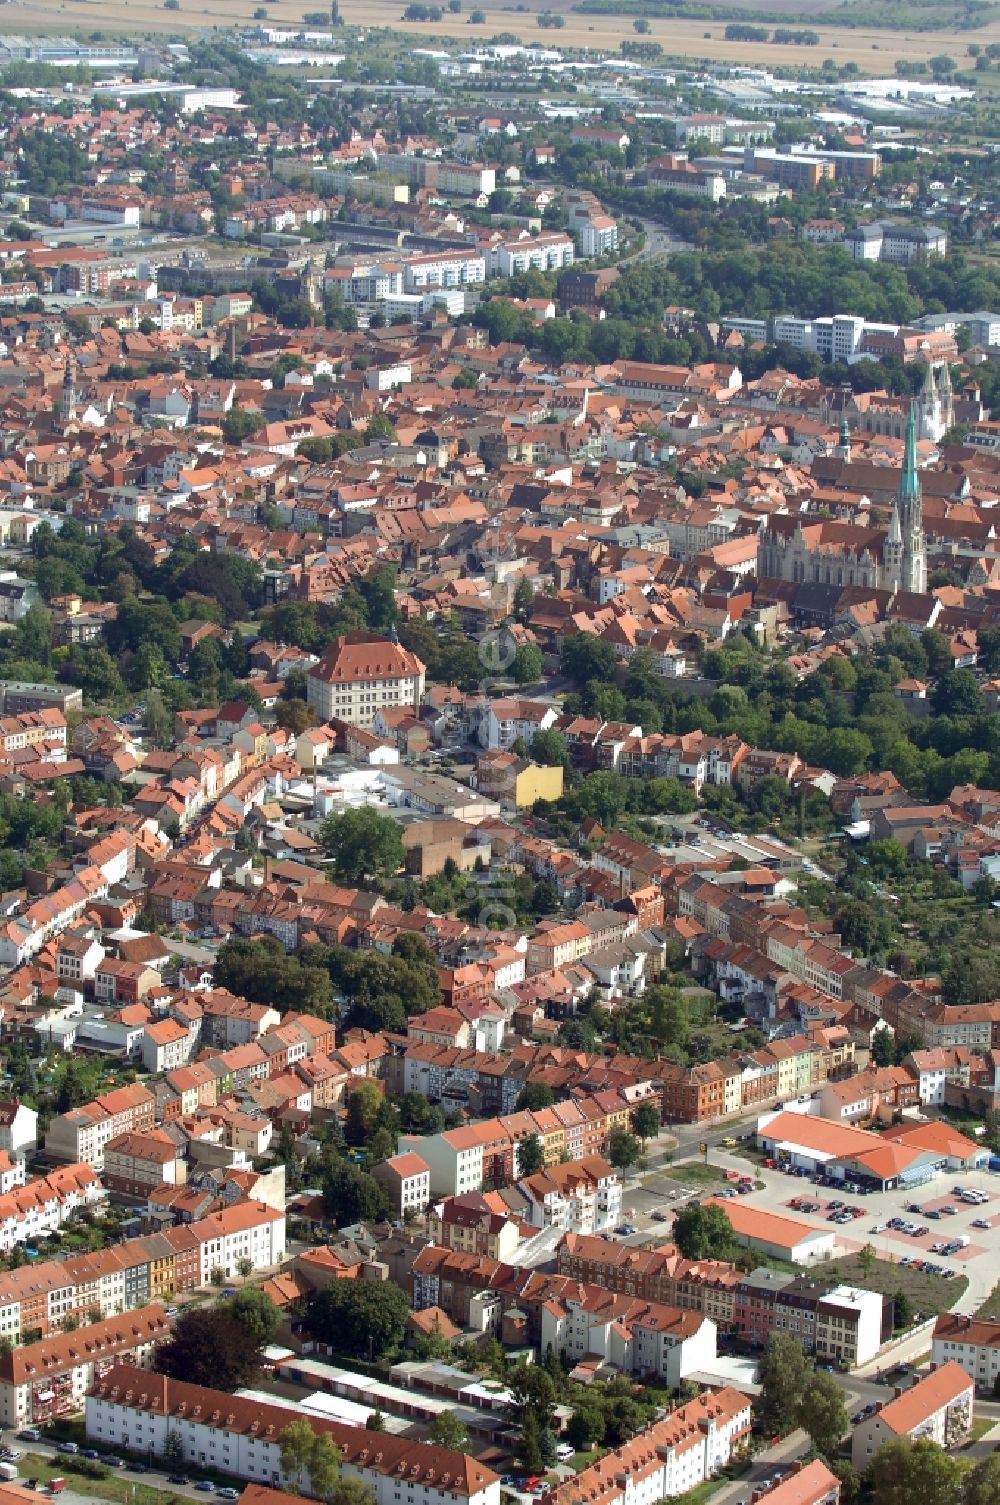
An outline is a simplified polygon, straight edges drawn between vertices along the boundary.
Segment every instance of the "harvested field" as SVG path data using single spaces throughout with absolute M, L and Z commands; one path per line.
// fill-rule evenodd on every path
M 843 64 L 854 61 L 864 74 L 892 74 L 896 58 L 925 61 L 944 52 L 963 60 L 969 43 L 1000 42 L 1000 21 L 974 31 L 947 30 L 906 34 L 878 28 L 864 29 L 812 26 L 820 36 L 819 46 L 803 47 L 767 43 L 725 42 L 725 22 L 670 18 L 650 20 L 648 39 L 659 42 L 667 55 L 711 62 L 758 63 L 774 66 L 816 66 L 828 56 Z M 347 24 L 384 26 L 438 47 L 447 33 L 466 46 L 502 30 L 516 35 L 524 41 L 555 47 L 593 47 L 616 52 L 622 39 L 634 37 L 631 17 L 577 15 L 568 9 L 570 0 L 533 1 L 530 9 L 519 11 L 485 3 L 486 25 L 473 28 L 451 16 L 436 27 L 400 21 L 407 0 L 341 0 L 340 11 Z M 176 33 L 208 27 L 250 23 L 260 0 L 180 0 L 180 11 L 172 12 L 152 0 L 17 0 L 5 7 L 6 29 L 12 32 L 86 30 Z M 322 0 L 278 0 L 268 6 L 268 20 L 286 24 L 322 7 Z M 565 16 L 566 25 L 560 30 L 540 30 L 536 17 L 540 10 L 560 10 Z M 475 0 L 467 0 L 465 11 L 472 10 Z

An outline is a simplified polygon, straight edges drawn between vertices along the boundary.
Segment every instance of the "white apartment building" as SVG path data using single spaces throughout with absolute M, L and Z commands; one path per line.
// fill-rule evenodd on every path
M 86 1393 L 96 1377 L 106 1370 L 110 1362 L 123 1361 L 145 1368 L 155 1343 L 170 1337 L 171 1322 L 162 1303 L 155 1302 L 139 1311 L 89 1324 L 68 1333 L 55 1333 L 32 1344 L 14 1347 L 0 1357 L 0 1426 L 13 1429 L 31 1424 L 40 1425 L 84 1410 Z
M 967 1439 L 973 1419 L 974 1381 L 956 1361 L 949 1360 L 906 1389 L 897 1389 L 894 1399 L 881 1405 L 874 1414 L 852 1430 L 852 1463 L 861 1471 L 865 1470 L 875 1455 L 887 1443 L 902 1437 L 925 1438 L 945 1448 L 956 1447 Z
M 417 713 L 424 694 L 425 667 L 421 660 L 398 643 L 368 632 L 358 631 L 342 635 L 329 645 L 318 662 L 307 672 L 307 699 L 322 721 L 337 719 L 355 725 L 370 726 L 379 708 L 409 706 Z
M 452 1196 L 482 1190 L 484 1178 L 484 1145 L 488 1136 L 482 1132 L 484 1126 L 474 1124 L 424 1137 L 408 1138 L 404 1135 L 399 1142 L 400 1153 L 405 1150 L 414 1151 L 429 1168 L 430 1196 Z
M 866 1363 L 877 1354 L 882 1344 L 883 1297 L 877 1292 L 841 1285 L 826 1294 L 817 1304 L 815 1327 L 815 1351 L 818 1359 L 844 1364 L 851 1369 Z
M 653 1374 L 675 1389 L 687 1376 L 711 1369 L 716 1359 L 716 1324 L 702 1314 L 656 1303 L 635 1302 L 630 1296 L 611 1295 L 598 1287 L 586 1286 L 583 1298 L 547 1302 L 541 1312 L 541 1347 L 546 1351 L 549 1345 L 573 1363 L 591 1355 L 599 1356 L 608 1367 L 626 1374 Z
M 240 1260 L 249 1259 L 254 1270 L 264 1269 L 278 1264 L 284 1256 L 286 1223 L 285 1214 L 256 1201 L 246 1201 L 189 1224 L 190 1229 L 200 1243 L 200 1280 L 202 1285 L 208 1285 L 213 1271 L 220 1268 L 229 1279 L 238 1276 Z
M 37 1142 L 37 1122 L 38 1116 L 35 1110 L 16 1100 L 1 1100 L 0 1105 L 0 1149 L 13 1159 L 23 1159 L 27 1151 L 35 1149 Z
M 621 1216 L 622 1189 L 619 1174 L 600 1156 L 589 1156 L 578 1160 L 553 1165 L 518 1182 L 518 1188 L 528 1200 L 530 1220 L 534 1227 L 584 1234 L 592 1234 L 616 1226 Z
M 523 232 L 518 238 L 501 242 L 489 248 L 488 267 L 490 275 L 509 276 L 535 269 L 541 271 L 560 270 L 572 265 L 574 260 L 574 245 L 571 237 L 562 232 L 551 232 L 533 235 Z
M 155 1118 L 155 1096 L 145 1086 L 137 1082 L 113 1090 L 52 1120 L 46 1133 L 45 1150 L 56 1160 L 87 1164 L 97 1170 L 102 1169 L 104 1147 L 111 1138 L 128 1131 L 145 1132 L 153 1127 Z
M 408 259 L 403 266 L 404 288 L 411 293 L 436 287 L 445 288 L 456 288 L 483 283 L 486 278 L 486 258 L 482 253 L 472 250 L 464 251 L 458 249 L 419 255 Z
M 979 1390 L 992 1394 L 994 1384 L 1000 1373 L 1000 1322 L 981 1319 L 945 1311 L 937 1317 L 933 1334 L 931 1358 L 938 1366 L 954 1361 L 970 1376 Z
M 656 1505 L 660 1501 L 682 1495 L 718 1473 L 743 1446 L 751 1432 L 751 1399 L 731 1387 L 705 1393 L 656 1422 L 594 1464 L 557 1486 L 544 1497 L 544 1505 L 579 1505 L 580 1500 L 599 1500 L 602 1505 Z
M 170 1436 L 190 1467 L 214 1469 L 234 1476 L 298 1493 L 302 1481 L 284 1476 L 281 1461 L 281 1435 L 298 1413 L 297 1409 L 170 1380 L 129 1365 L 117 1365 L 93 1385 L 86 1399 L 86 1427 L 88 1439 L 106 1446 L 117 1445 L 162 1456 Z M 500 1505 L 500 1478 L 469 1455 L 385 1432 L 376 1434 L 319 1417 L 308 1418 L 313 1431 L 329 1434 L 342 1456 L 341 1470 L 345 1477 L 358 1480 L 372 1490 L 379 1505 L 445 1505 Z

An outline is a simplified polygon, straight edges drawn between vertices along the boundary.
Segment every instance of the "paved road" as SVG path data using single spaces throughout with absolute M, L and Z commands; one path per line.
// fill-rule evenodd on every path
M 168 1471 L 163 1469 L 149 1469 L 141 1475 L 128 1468 L 108 1470 L 114 1475 L 128 1482 L 142 1482 L 179 1498 L 201 1501 L 203 1505 L 217 1505 L 215 1493 L 195 1491 L 192 1485 L 182 1486 L 168 1483 Z M 31 1465 L 26 1460 L 31 1453 L 49 1460 L 54 1467 L 64 1466 L 67 1460 L 66 1455 L 59 1453 L 53 1445 L 46 1442 L 31 1442 L 16 1440 L 16 1432 L 4 1432 L 0 1438 L 1 1442 L 22 1452 L 22 1457 L 17 1464 L 20 1474 L 19 1483 L 31 1475 Z M 68 1489 L 59 1497 L 72 1503 L 74 1497 L 88 1505 L 93 1505 L 93 1496 L 74 1495 L 73 1487 L 74 1474 L 69 1470 L 65 1474 Z M 201 1476 L 183 1465 L 181 1470 L 195 1481 Z
M 777 1472 L 776 1465 L 787 1465 L 803 1456 L 810 1449 L 809 1439 L 803 1431 L 797 1430 L 757 1456 L 749 1472 L 733 1483 L 713 1493 L 711 1497 L 711 1505 L 738 1505 L 749 1500 L 754 1489 Z

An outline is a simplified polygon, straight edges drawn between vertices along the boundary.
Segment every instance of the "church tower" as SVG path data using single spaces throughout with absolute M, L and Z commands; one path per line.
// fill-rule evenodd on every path
M 941 419 L 941 403 L 936 381 L 933 363 L 928 358 L 923 384 L 917 401 L 918 413 L 918 437 L 936 442 L 944 431 Z
M 916 414 L 911 406 L 906 433 L 904 460 L 894 518 L 902 539 L 902 555 L 899 582 L 901 590 L 921 594 L 926 593 L 926 545 L 922 517 L 922 500 L 916 453 Z M 894 533 L 892 523 L 889 537 Z
M 64 370 L 60 399 L 59 410 L 60 422 L 64 425 L 73 422 L 76 416 L 76 403 L 75 370 L 74 363 L 71 356 L 67 360 Z
M 834 448 L 834 455 L 849 464 L 852 457 L 852 446 L 849 423 L 845 415 L 841 424 L 838 443 Z
M 941 407 L 941 419 L 944 433 L 955 425 L 954 395 L 948 362 L 944 361 L 941 366 L 937 384 Z

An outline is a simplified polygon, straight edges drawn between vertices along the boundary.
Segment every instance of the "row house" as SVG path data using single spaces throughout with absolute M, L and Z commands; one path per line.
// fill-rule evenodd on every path
M 752 1425 L 751 1400 L 739 1391 L 728 1387 L 707 1392 L 679 1407 L 574 1476 L 559 1483 L 543 1495 L 541 1505 L 580 1505 L 584 1501 L 600 1500 L 603 1505 L 643 1505 L 684 1495 L 720 1472 L 748 1443 Z
M 153 1128 L 155 1117 L 155 1095 L 141 1083 L 136 1082 L 111 1090 L 88 1103 L 72 1109 L 52 1120 L 46 1133 L 45 1144 L 46 1153 L 54 1160 L 86 1164 L 97 1170 L 102 1169 L 104 1148 L 111 1139 L 125 1132 L 145 1132 Z
M 0 1337 L 17 1343 L 21 1334 L 37 1330 L 43 1337 L 65 1324 L 67 1318 L 90 1321 L 119 1315 L 157 1299 L 168 1299 L 208 1284 L 213 1271 L 220 1268 L 229 1279 L 238 1275 L 241 1260 L 248 1257 L 256 1270 L 270 1268 L 282 1258 L 285 1245 L 285 1214 L 253 1200 L 228 1207 L 210 1217 L 79 1256 L 35 1262 L 0 1274 Z
M 296 1414 L 294 1409 L 178 1381 L 121 1363 L 95 1382 L 86 1398 L 86 1427 L 88 1439 L 107 1448 L 125 1448 L 152 1455 L 164 1456 L 169 1438 L 191 1468 L 211 1470 L 266 1485 L 265 1500 L 277 1489 L 299 1490 L 301 1480 L 282 1460 L 282 1436 Z M 379 1434 L 375 1444 L 369 1431 L 313 1415 L 308 1422 L 313 1431 L 329 1438 L 338 1452 L 342 1477 L 361 1484 L 377 1505 L 399 1505 L 396 1497 L 405 1491 L 407 1505 L 499 1505 L 500 1479 L 484 1464 L 464 1453 L 389 1432 Z
M 149 1365 L 154 1345 L 169 1338 L 171 1322 L 162 1303 L 155 1302 L 139 1311 L 90 1323 L 66 1333 L 57 1332 L 32 1343 L 11 1348 L 0 1355 L 0 1425 L 15 1430 L 29 1425 L 42 1426 L 79 1414 L 84 1406 L 86 1394 L 94 1382 L 103 1378 L 117 1362 L 127 1362 L 143 1369 Z

